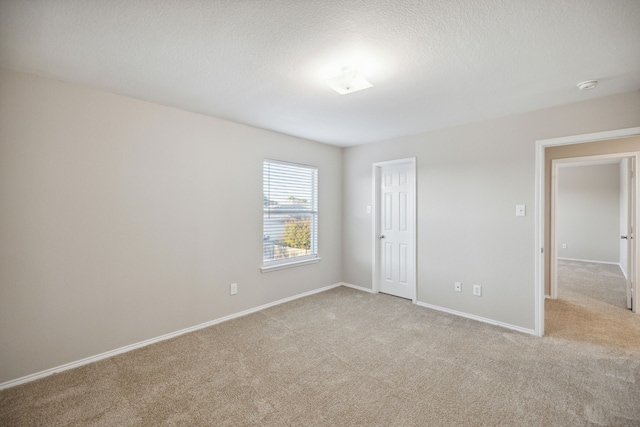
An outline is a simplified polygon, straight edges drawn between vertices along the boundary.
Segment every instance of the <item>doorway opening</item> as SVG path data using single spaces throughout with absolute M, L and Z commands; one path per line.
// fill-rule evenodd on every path
M 380 292 L 412 300 L 413 304 L 417 302 L 416 275 L 416 158 L 409 158 L 389 161 L 377 162 L 372 165 L 373 189 L 372 245 L 373 251 L 372 289 L 374 293 Z
M 640 127 L 633 128 L 536 141 L 535 176 L 535 254 L 535 335 L 544 336 L 545 302 L 545 296 L 550 296 L 550 287 L 551 241 L 550 234 L 551 218 L 550 205 L 551 191 L 550 187 L 552 170 L 551 165 L 551 158 L 563 158 L 600 155 L 609 154 L 632 153 L 637 164 L 640 148 Z M 637 239 L 633 239 L 634 251 L 634 263 L 637 257 Z M 632 275 L 633 283 L 638 283 L 638 273 L 636 268 Z M 636 188 L 634 208 L 636 213 L 638 201 Z M 557 150 L 555 155 L 550 154 L 551 150 Z M 633 311 L 637 312 L 635 301 Z
M 635 265 L 633 234 L 635 216 L 634 201 L 635 189 L 634 162 L 637 153 L 604 155 L 570 158 L 552 159 L 550 211 L 550 283 L 548 297 L 553 300 L 559 298 L 559 290 L 564 291 L 560 298 L 582 300 L 586 303 L 607 303 L 613 308 L 633 309 L 633 272 Z

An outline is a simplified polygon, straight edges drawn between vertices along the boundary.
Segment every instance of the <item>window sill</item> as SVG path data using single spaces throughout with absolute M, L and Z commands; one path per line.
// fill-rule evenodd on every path
M 289 262 L 272 265 L 264 266 L 261 267 L 261 272 L 264 273 L 285 269 L 296 267 L 309 264 L 317 263 L 321 261 L 321 257 L 315 257 L 317 258 Z

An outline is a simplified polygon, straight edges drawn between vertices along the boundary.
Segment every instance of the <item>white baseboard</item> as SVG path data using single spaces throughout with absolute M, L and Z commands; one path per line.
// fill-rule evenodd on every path
M 521 327 L 483 317 L 470 314 L 426 303 L 418 301 L 417 300 L 416 304 L 422 307 L 428 308 L 458 316 L 501 327 L 532 335 L 536 335 L 535 330 Z
M 620 262 L 611 262 L 595 260 L 591 260 L 579 259 L 569 258 L 557 257 L 558 260 L 571 261 L 583 262 L 590 263 L 604 264 L 611 265 L 615 265 L 620 266 Z
M 374 291 L 372 289 L 359 286 L 344 282 L 342 282 L 342 286 L 343 286 L 355 289 L 361 291 L 369 293 L 374 293 Z
M 281 304 L 294 300 L 332 289 L 344 285 L 340 282 L 332 285 L 289 297 L 220 318 L 174 332 L 163 335 L 99 354 L 42 371 L 2 383 L 0 383 L 0 390 L 8 388 L 29 382 L 51 375 L 75 368 L 124 353 L 191 332 L 244 316 Z
M 494 325 L 524 333 L 537 336 L 534 330 L 525 328 L 490 319 L 441 307 L 419 301 L 415 301 L 415 304 L 422 307 L 428 308 L 462 317 Z M 358 286 L 343 282 L 342 285 L 351 288 L 370 293 L 374 293 L 371 289 Z

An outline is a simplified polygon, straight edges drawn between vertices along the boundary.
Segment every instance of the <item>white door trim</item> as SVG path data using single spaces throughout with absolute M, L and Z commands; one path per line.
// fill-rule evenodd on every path
M 550 274 L 550 287 L 549 298 L 553 299 L 557 299 L 558 293 L 557 278 L 558 280 L 557 269 L 557 260 L 556 221 L 556 212 L 558 192 L 558 181 L 557 176 L 559 167 L 564 164 L 570 164 L 583 163 L 604 160 L 621 159 L 638 156 L 639 152 L 629 152 L 627 153 L 615 153 L 575 157 L 571 158 L 552 159 L 551 166 L 552 170 L 551 177 L 551 189 L 550 206 L 551 212 L 550 235 L 550 264 L 549 268 Z
M 380 183 L 380 171 L 382 167 L 398 165 L 409 165 L 412 171 L 412 189 L 410 195 L 413 207 L 413 220 L 411 226 L 413 231 L 411 257 L 413 261 L 413 270 L 411 288 L 413 291 L 412 301 L 415 305 L 417 301 L 417 261 L 416 257 L 417 253 L 416 246 L 417 242 L 416 235 L 417 230 L 416 226 L 417 220 L 417 186 L 416 157 L 400 159 L 372 163 L 372 269 L 372 287 L 373 293 L 378 293 L 380 287 L 379 283 L 380 273 L 380 240 L 378 236 L 380 233 L 380 215 L 379 211 L 380 205 L 379 195 Z
M 545 148 L 555 146 L 592 142 L 602 140 L 622 138 L 640 135 L 640 127 L 631 128 L 564 137 L 540 140 L 536 141 L 535 158 L 535 268 L 535 335 L 543 336 L 544 332 L 544 255 L 543 251 L 544 247 L 544 208 Z

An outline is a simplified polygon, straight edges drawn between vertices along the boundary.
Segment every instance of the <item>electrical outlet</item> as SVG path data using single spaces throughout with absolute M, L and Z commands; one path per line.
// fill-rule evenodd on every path
M 481 285 L 473 285 L 473 295 L 476 296 L 481 296 Z
M 230 295 L 236 295 L 238 291 L 238 284 L 236 283 L 232 283 L 230 286 Z
M 461 292 L 461 282 L 455 282 L 454 285 L 454 290 L 457 292 Z
M 568 246 L 567 243 L 563 243 L 562 245 L 562 249 L 567 249 Z

